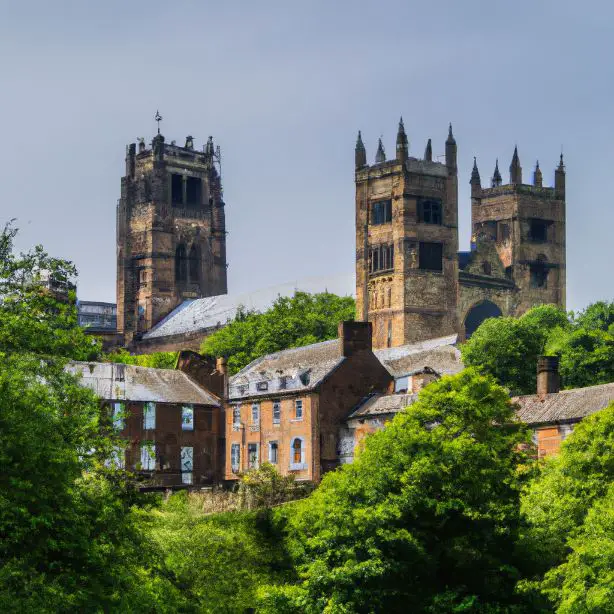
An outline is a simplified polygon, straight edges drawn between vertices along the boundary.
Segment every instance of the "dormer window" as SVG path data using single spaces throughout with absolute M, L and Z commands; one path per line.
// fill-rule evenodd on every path
M 257 392 L 258 391 L 267 391 L 268 389 L 268 382 L 264 381 L 266 382 L 258 382 L 256 385 Z
M 301 383 L 305 386 L 309 385 L 310 379 L 310 377 L 309 372 L 306 372 L 300 375 L 300 379 Z
M 287 388 L 288 376 L 281 376 L 279 379 L 279 389 L 285 389 Z

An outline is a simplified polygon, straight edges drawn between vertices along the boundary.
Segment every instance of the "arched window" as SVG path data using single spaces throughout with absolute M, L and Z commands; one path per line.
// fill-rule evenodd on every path
M 303 454 L 302 445 L 302 440 L 299 438 L 294 438 L 292 445 L 292 465 L 299 465 L 303 463 L 302 458 Z
M 199 283 L 200 253 L 198 248 L 194 243 L 190 250 L 188 261 L 189 280 L 193 283 Z
M 187 258 L 185 245 L 181 244 L 177 246 L 175 254 L 175 278 L 177 282 L 187 281 Z
M 465 336 L 468 340 L 471 336 L 484 320 L 493 317 L 500 317 L 502 313 L 499 307 L 490 301 L 486 300 L 480 302 L 472 307 L 468 312 L 465 318 Z

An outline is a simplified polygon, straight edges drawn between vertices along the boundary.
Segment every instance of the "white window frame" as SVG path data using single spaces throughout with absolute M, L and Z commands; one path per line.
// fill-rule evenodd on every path
M 279 445 L 278 441 L 269 441 L 268 444 L 268 462 L 275 465 L 279 464 Z M 275 451 L 275 458 L 273 458 L 273 451 Z
M 303 399 L 295 399 L 295 420 L 303 420 L 304 412 L 304 410 Z
M 232 410 L 233 412 L 233 420 L 232 424 L 235 426 L 239 426 L 241 423 L 241 406 L 239 405 L 234 405 Z
M 143 430 L 154 430 L 156 427 L 156 404 L 153 402 L 146 402 L 143 407 Z
M 182 446 L 180 453 L 180 467 L 182 478 L 182 484 L 190 485 L 193 483 L 194 455 L 194 448 L 191 446 Z
M 241 445 L 238 443 L 231 443 L 231 471 L 234 473 L 239 473 L 241 466 Z
M 125 428 L 125 403 L 121 402 L 113 402 L 113 426 L 115 430 L 120 431 Z
M 292 437 L 290 444 L 290 470 L 302 470 L 307 468 L 305 461 L 305 441 L 303 437 Z M 301 443 L 300 454 L 301 452 L 300 463 L 296 463 L 294 457 L 294 444 L 298 439 Z
M 251 412 L 251 416 L 252 424 L 257 425 L 261 424 L 260 423 L 260 403 L 252 403 Z
M 141 470 L 146 471 L 154 471 L 156 467 L 156 456 L 155 443 L 150 441 L 148 442 L 141 442 Z
M 260 464 L 260 460 L 259 456 L 260 448 L 259 444 L 255 442 L 248 442 L 247 447 L 247 453 L 248 469 L 257 469 Z M 255 446 L 255 462 L 252 462 L 250 455 L 250 447 L 252 447 Z
M 279 425 L 281 421 L 281 399 L 276 399 L 278 400 L 273 400 L 272 423 L 275 425 Z
M 191 405 L 186 405 L 182 407 L 181 413 L 182 419 L 182 423 L 181 425 L 182 431 L 194 431 L 194 407 Z
M 107 468 L 120 469 L 122 470 L 125 469 L 125 447 L 117 445 L 113 447 L 110 457 L 106 460 L 104 464 Z

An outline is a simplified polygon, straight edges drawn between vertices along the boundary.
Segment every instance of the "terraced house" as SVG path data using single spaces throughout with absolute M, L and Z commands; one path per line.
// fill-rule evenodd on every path
M 339 335 L 337 339 L 267 355 L 254 361 L 230 379 L 228 401 L 226 407 L 226 462 L 225 479 L 237 480 L 238 474 L 266 462 L 274 464 L 283 475 L 294 474 L 298 480 L 319 481 L 325 472 L 338 465 L 339 428 L 355 404 L 370 393 L 390 390 L 393 384 L 393 378 L 373 353 L 371 343 L 371 324 L 367 322 L 344 322 L 339 324 Z

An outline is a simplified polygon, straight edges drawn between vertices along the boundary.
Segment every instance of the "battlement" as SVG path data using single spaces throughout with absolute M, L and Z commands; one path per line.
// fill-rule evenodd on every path
M 546 199 L 553 199 L 557 198 L 554 187 L 540 187 L 528 184 L 506 184 L 488 188 L 481 188 L 481 198 L 489 198 L 506 195 L 515 194 L 524 194 L 529 195 L 535 198 Z

